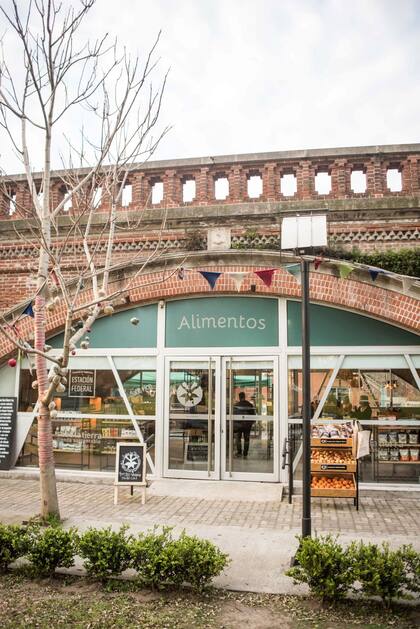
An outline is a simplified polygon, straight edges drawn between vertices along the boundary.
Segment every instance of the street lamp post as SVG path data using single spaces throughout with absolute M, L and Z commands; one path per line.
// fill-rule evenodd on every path
M 302 461 L 303 465 L 302 486 L 302 537 L 307 537 L 311 535 L 311 479 L 310 458 L 311 422 L 310 357 L 310 326 L 309 305 L 310 301 L 309 282 L 309 260 L 303 256 L 311 251 L 313 247 L 326 246 L 327 238 L 326 215 L 310 216 L 303 216 L 287 217 L 283 219 L 281 235 L 281 249 L 290 249 L 298 252 L 302 256 L 301 263 L 302 317 L 301 321 L 302 335 L 302 394 L 303 398 L 302 411 Z

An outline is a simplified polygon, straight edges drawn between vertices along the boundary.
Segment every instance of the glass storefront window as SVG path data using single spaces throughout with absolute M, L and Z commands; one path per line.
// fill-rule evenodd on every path
M 322 410 L 321 417 L 348 418 L 363 420 L 387 418 L 402 419 L 413 419 L 420 418 L 420 392 L 416 385 L 411 369 L 392 368 L 388 369 L 356 369 L 341 369 L 338 373 Z
M 303 402 L 302 391 L 302 371 L 299 369 L 289 369 L 288 377 L 289 381 L 288 386 L 289 386 L 288 409 L 289 419 L 298 418 L 302 418 L 302 406 Z M 331 375 L 331 370 L 311 370 L 311 410 L 313 415 L 316 409 L 328 383 Z
M 100 417 L 87 418 L 74 418 L 60 418 L 52 420 L 54 457 L 57 468 L 70 468 L 91 471 L 113 471 L 115 467 L 116 442 L 137 440 L 136 432 L 130 419 L 108 419 Z M 38 466 L 38 446 L 37 419 L 35 418 L 26 439 L 18 460 L 18 465 L 31 466 Z M 139 421 L 138 424 L 147 445 L 147 451 L 154 462 L 155 446 L 155 421 Z
M 347 356 L 332 385 L 320 414 L 320 419 L 335 421 L 358 420 L 364 430 L 371 430 L 371 451 L 369 455 L 360 460 L 360 478 L 362 482 L 400 482 L 418 483 L 420 479 L 420 392 L 414 375 L 403 356 L 367 356 Z M 291 433 L 299 425 L 293 425 L 293 419 L 301 418 L 302 390 L 302 369 L 289 369 L 289 441 Z M 312 411 L 316 408 L 319 399 L 325 391 L 325 384 L 317 392 L 316 387 L 322 377 L 322 372 L 314 369 L 311 373 L 311 389 Z M 295 472 L 295 479 L 301 478 L 300 463 Z M 330 381 L 330 372 L 324 371 L 325 383 Z
M 73 374 L 87 374 L 94 384 L 90 384 L 92 396 L 86 397 L 68 387 L 64 394 L 56 394 L 54 401 L 59 412 L 74 412 L 89 414 L 127 415 L 128 412 L 123 399 L 120 394 L 113 373 L 110 369 L 95 369 L 91 370 L 73 370 Z M 132 406 L 134 414 L 155 416 L 156 374 L 155 370 L 134 370 L 120 370 L 119 374 L 128 398 Z M 19 405 L 19 412 L 32 412 L 37 399 L 37 392 L 31 388 L 34 377 L 29 370 L 21 369 Z

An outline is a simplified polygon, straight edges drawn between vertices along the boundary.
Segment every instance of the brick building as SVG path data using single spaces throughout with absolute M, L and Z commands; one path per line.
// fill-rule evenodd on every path
M 285 437 L 298 434 L 301 401 L 300 286 L 286 266 L 296 260 L 278 251 L 281 218 L 303 211 L 326 213 L 331 246 L 366 251 L 417 247 L 420 221 L 420 144 L 295 151 L 150 162 L 131 172 L 124 191 L 114 251 L 117 266 L 112 275 L 116 284 L 131 275 L 139 266 L 127 264 L 133 253 L 161 248 L 164 253 L 148 266 L 143 277 L 146 288 L 133 288 L 112 318 L 99 319 L 92 330 L 90 348 L 75 355 L 71 369 L 90 372 L 92 391 L 85 398 L 63 395 L 54 432 L 57 467 L 110 471 L 114 465 L 116 441 L 139 438 L 147 442 L 149 473 L 154 476 L 243 480 L 285 481 L 284 472 L 280 468 L 280 453 Z M 363 482 L 419 483 L 420 415 L 419 283 L 394 274 L 372 276 L 367 268 L 357 264 L 347 279 L 340 278 L 339 261 L 329 260 L 311 269 L 312 333 L 312 396 L 315 418 L 332 417 L 338 421 L 356 416 L 362 401 L 368 398 L 371 416 L 362 420 L 373 433 L 372 452 L 361 467 Z M 37 252 L 31 238 L 29 193 L 23 175 L 8 179 L 11 200 L 4 197 L 0 215 L 0 309 L 10 317 L 20 312 L 33 291 Z M 17 465 L 37 465 L 37 444 L 30 367 L 25 358 L 17 371 L 4 365 L 14 350 L 6 338 L 0 336 L 0 394 L 20 397 L 15 459 Z M 69 281 L 76 276 L 83 243 L 73 241 L 64 246 L 62 269 Z M 58 346 L 64 315 L 59 308 L 47 319 L 51 344 Z M 101 251 L 107 199 L 103 194 L 95 216 L 95 238 Z M 61 247 L 73 215 L 70 203 L 57 221 L 56 246 Z M 67 195 L 60 172 L 54 173 L 53 203 Z M 200 271 L 220 273 L 213 291 Z M 275 270 L 268 286 L 255 271 Z M 239 394 L 244 394 L 253 412 L 241 412 Z M 184 271 L 182 275 L 167 273 L 183 260 Z M 134 314 L 140 321 L 138 328 L 128 323 Z M 30 336 L 30 321 L 23 322 L 24 330 Z

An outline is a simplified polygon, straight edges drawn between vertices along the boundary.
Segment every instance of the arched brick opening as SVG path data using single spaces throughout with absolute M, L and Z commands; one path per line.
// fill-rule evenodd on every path
M 269 266 L 242 264 L 244 253 L 229 255 L 229 264 L 205 264 L 205 254 L 200 264 L 200 257 L 190 263 L 181 280 L 176 272 L 163 280 L 161 271 L 150 272 L 141 276 L 141 284 L 124 293 L 130 298 L 120 309 L 157 301 L 190 296 L 245 295 L 260 295 L 299 298 L 301 293 L 300 287 L 293 276 L 283 268 L 275 264 L 272 254 L 264 255 L 272 268 L 277 268 L 271 287 L 267 287 L 253 272 Z M 311 301 L 321 304 L 342 308 L 363 315 L 372 317 L 416 333 L 420 331 L 418 300 L 411 296 L 371 283 L 354 279 L 341 279 L 327 272 L 313 271 L 310 275 L 310 289 Z M 59 308 L 47 318 L 47 337 L 60 332 L 64 325 L 64 309 Z M 0 364 L 15 351 L 13 346 L 4 336 L 0 336 Z M 197 269 L 222 273 L 212 291 Z M 248 272 L 239 293 L 236 289 L 233 280 L 226 272 Z M 23 338 L 30 336 L 32 323 L 27 317 L 18 325 Z M 84 297 L 89 300 L 89 291 L 85 291 Z M 236 256 L 238 264 L 233 264 Z

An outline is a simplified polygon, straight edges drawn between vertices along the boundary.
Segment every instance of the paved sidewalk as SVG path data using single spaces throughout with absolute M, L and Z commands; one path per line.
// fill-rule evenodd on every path
M 189 532 L 212 540 L 232 556 L 232 564 L 216 584 L 234 589 L 273 592 L 299 591 L 284 574 L 296 546 L 295 535 L 301 530 L 301 496 L 294 497 L 292 506 L 288 504 L 287 498 L 262 502 L 215 499 L 211 498 L 151 495 L 143 507 L 138 493 L 131 497 L 128 489 L 122 489 L 120 505 L 113 506 L 113 487 L 60 482 L 58 486 L 61 514 L 69 526 L 73 525 L 83 529 L 89 526 L 118 525 L 123 522 L 129 523 L 133 531 L 145 530 L 156 524 L 174 525 L 178 532 L 184 528 Z M 412 543 L 420 550 L 419 528 L 420 516 L 420 493 L 411 492 L 361 492 L 359 513 L 355 509 L 351 500 L 327 499 L 312 499 L 313 531 L 317 533 L 339 533 L 343 542 L 361 538 L 367 541 L 387 540 L 393 545 Z M 17 522 L 32 516 L 39 511 L 39 486 L 36 480 L 8 479 L 0 478 L 0 521 Z

